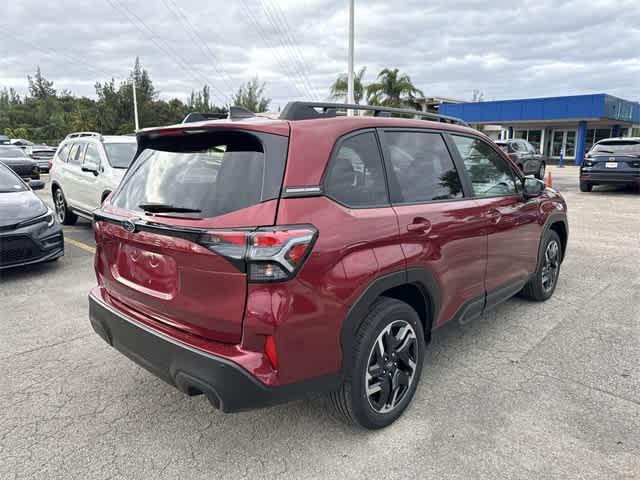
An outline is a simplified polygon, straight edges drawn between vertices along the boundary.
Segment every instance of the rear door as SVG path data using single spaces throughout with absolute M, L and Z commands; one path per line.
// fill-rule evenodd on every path
M 96 268 L 99 280 L 112 299 L 154 320 L 204 338 L 233 343 L 240 342 L 247 289 L 247 276 L 242 261 L 242 253 L 246 247 L 246 232 L 261 226 L 274 225 L 286 157 L 288 137 L 272 134 L 227 130 L 200 131 L 181 135 L 171 131 L 169 136 L 143 137 L 139 140 L 144 150 L 134 163 L 118 189 L 96 214 L 96 233 L 97 241 Z
M 464 165 L 467 174 L 471 180 L 476 202 L 482 207 L 482 212 L 488 223 L 488 250 L 486 284 L 488 308 L 520 290 L 536 266 L 541 229 L 539 222 L 539 199 L 524 200 L 520 179 L 511 166 L 488 142 L 476 137 L 455 134 L 451 136 Z
M 422 130 L 407 130 L 385 129 L 381 135 L 389 181 L 392 204 L 398 216 L 401 242 L 409 270 L 426 271 L 433 275 L 440 291 L 440 305 L 438 318 L 434 320 L 434 327 L 456 316 L 473 316 L 481 313 L 484 303 L 487 250 L 486 221 L 481 208 L 470 196 L 462 182 L 459 170 L 452 157 L 441 133 Z
M 81 164 L 84 153 L 86 147 L 86 143 L 75 142 L 72 146 L 67 161 L 64 165 L 64 173 L 60 175 L 60 181 L 67 204 L 73 207 L 79 207 L 79 203 L 78 199 L 81 190 L 79 185 L 82 180 Z
M 90 212 L 100 205 L 101 185 L 101 181 L 100 177 L 103 173 L 101 166 L 101 158 L 98 145 L 91 142 L 87 144 L 81 162 L 81 168 L 79 180 L 77 186 L 78 190 L 77 199 L 77 206 L 85 211 Z M 83 168 L 92 165 L 98 165 L 98 171 L 94 173 L 90 171 L 84 171 Z

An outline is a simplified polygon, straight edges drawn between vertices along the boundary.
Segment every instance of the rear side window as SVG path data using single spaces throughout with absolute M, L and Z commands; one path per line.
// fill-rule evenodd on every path
M 382 162 L 377 141 L 374 132 L 365 132 L 348 137 L 341 141 L 330 163 L 325 179 L 324 185 L 325 193 L 331 198 L 344 205 L 359 208 L 373 207 L 387 205 L 389 203 Z
M 518 191 L 516 185 L 516 176 L 507 162 L 486 142 L 476 138 L 453 135 L 452 137 L 463 160 L 465 168 L 472 182 L 474 193 L 477 197 L 490 197 L 516 195 Z
M 388 131 L 384 133 L 385 152 L 395 177 L 397 186 L 390 182 L 393 203 L 418 203 L 463 198 L 461 182 L 457 171 L 442 136 L 436 133 Z
M 242 132 L 209 132 L 186 137 L 169 137 L 150 142 L 136 160 L 113 200 L 115 206 L 132 211 L 142 211 L 141 204 L 158 204 L 168 207 L 196 210 L 185 214 L 190 217 L 210 218 L 246 208 L 279 196 L 286 157 L 287 138 L 268 134 L 253 134 Z

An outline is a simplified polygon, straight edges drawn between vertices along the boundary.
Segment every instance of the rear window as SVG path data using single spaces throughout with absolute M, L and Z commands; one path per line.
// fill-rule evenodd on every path
M 592 152 L 597 153 L 619 154 L 636 153 L 640 153 L 640 142 L 634 141 L 618 141 L 616 142 L 606 142 L 597 144 L 593 147 Z
M 137 143 L 103 143 L 110 164 L 115 168 L 127 169 L 130 165 L 137 151 Z
M 51 158 L 54 156 L 55 152 L 51 150 L 33 150 L 31 155 L 46 158 Z
M 253 134 L 240 132 L 194 134 L 186 137 L 169 137 L 151 141 L 136 160 L 113 200 L 114 206 L 132 211 L 142 211 L 141 204 L 156 204 L 197 211 L 182 214 L 167 212 L 173 216 L 185 215 L 191 217 L 210 218 L 246 208 L 279 196 L 286 157 L 287 138 L 268 134 Z

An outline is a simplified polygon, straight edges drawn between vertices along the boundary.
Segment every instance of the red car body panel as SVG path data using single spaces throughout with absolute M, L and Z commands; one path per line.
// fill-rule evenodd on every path
M 482 311 L 485 293 L 531 274 L 536 268 L 541 236 L 552 214 L 565 214 L 565 203 L 559 195 L 549 190 L 535 200 L 523 201 L 522 195 L 484 199 L 468 198 L 415 205 L 399 205 L 376 208 L 348 208 L 325 196 L 275 199 L 218 217 L 199 220 L 156 216 L 153 221 L 169 226 L 209 229 L 311 224 L 319 231 L 312 251 L 293 280 L 277 283 L 249 283 L 246 275 L 222 257 L 188 240 L 142 232 L 131 234 L 118 225 L 96 222 L 95 229 L 97 247 L 95 265 L 99 286 L 92 294 L 114 309 L 184 345 L 235 363 L 266 386 L 285 385 L 341 371 L 345 355 L 341 335 L 346 318 L 370 285 L 384 276 L 417 268 L 430 273 L 440 294 L 432 329 L 457 316 L 465 305 L 475 300 Z M 290 136 L 282 190 L 295 186 L 319 186 L 337 139 L 355 130 L 382 127 L 428 128 L 488 138 L 466 127 L 419 120 L 365 117 L 345 117 L 291 122 L 275 120 L 216 121 L 145 130 L 141 136 L 178 135 L 186 129 L 236 129 Z M 264 351 L 267 337 L 274 337 L 279 366 L 275 369 Z M 101 208 L 105 213 L 130 218 L 133 212 L 118 209 L 108 202 Z M 410 227 L 416 223 L 424 224 L 423 230 Z

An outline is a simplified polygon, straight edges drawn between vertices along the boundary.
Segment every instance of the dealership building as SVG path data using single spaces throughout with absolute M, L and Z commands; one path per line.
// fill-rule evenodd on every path
M 460 118 L 482 130 L 496 138 L 521 138 L 527 140 L 538 148 L 542 154 L 553 159 L 559 159 L 562 155 L 565 160 L 581 164 L 585 154 L 595 142 L 605 138 L 616 137 L 640 136 L 640 103 L 621 99 L 607 94 L 587 95 L 462 103 L 442 103 L 438 108 L 439 113 Z

